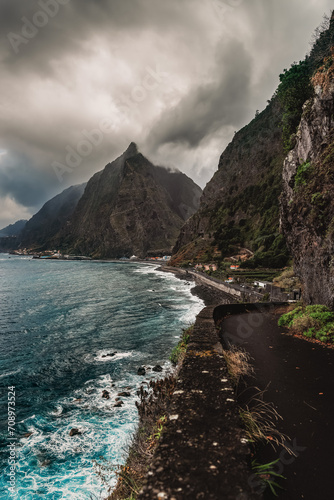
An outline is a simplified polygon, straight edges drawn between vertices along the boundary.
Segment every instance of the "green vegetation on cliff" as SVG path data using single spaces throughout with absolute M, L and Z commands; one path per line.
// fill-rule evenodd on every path
M 301 334 L 308 338 L 314 338 L 326 343 L 334 343 L 334 313 L 325 306 L 323 305 L 312 305 L 308 306 L 298 306 L 291 311 L 281 316 L 277 324 L 282 327 L 286 326 L 294 333 Z
M 297 140 L 296 134 L 302 115 L 308 112 L 308 105 L 314 94 L 314 76 L 320 68 L 323 73 L 332 71 L 332 65 L 328 58 L 331 53 L 334 32 L 333 19 L 325 18 L 324 22 L 316 32 L 312 50 L 305 60 L 294 64 L 280 74 L 280 84 L 265 110 L 257 115 L 249 124 L 238 132 L 221 156 L 218 169 L 204 190 L 198 212 L 184 225 L 174 250 L 172 264 L 179 265 L 183 262 L 200 262 L 235 257 L 245 248 L 253 252 L 254 256 L 242 266 L 253 268 L 261 267 L 282 268 L 290 261 L 290 253 L 287 248 L 285 238 L 280 232 L 279 200 L 283 189 L 282 173 L 284 160 L 288 151 L 293 148 Z M 313 177 L 313 162 L 307 161 L 299 167 L 295 182 L 295 189 L 302 187 Z M 313 204 L 323 203 L 322 193 L 319 189 L 319 195 L 313 190 Z
M 280 84 L 277 90 L 277 96 L 282 106 L 283 110 L 282 122 L 283 126 L 283 140 L 285 151 L 289 151 L 293 146 L 294 135 L 296 132 L 300 122 L 304 103 L 313 95 L 313 88 L 310 81 L 312 74 L 312 66 L 308 57 L 304 60 L 294 64 L 287 70 L 286 68 L 280 76 Z
M 250 267 L 283 267 L 289 258 L 284 239 L 279 232 L 279 198 L 282 188 L 281 172 L 285 155 L 282 137 L 282 107 L 276 97 L 251 123 L 238 132 L 221 157 L 218 170 L 204 191 L 199 211 L 189 221 L 182 230 L 175 251 L 182 255 L 182 260 L 203 261 L 203 254 L 208 253 L 217 258 L 217 254 L 222 258 L 238 254 L 241 248 L 246 248 L 255 253 L 255 258 L 248 262 Z
M 172 365 L 177 365 L 177 364 L 182 362 L 184 358 L 185 354 L 189 341 L 191 332 L 193 331 L 193 326 L 195 325 L 193 325 L 188 328 L 184 330 L 180 340 L 177 345 L 173 349 L 169 359 L 174 364 Z

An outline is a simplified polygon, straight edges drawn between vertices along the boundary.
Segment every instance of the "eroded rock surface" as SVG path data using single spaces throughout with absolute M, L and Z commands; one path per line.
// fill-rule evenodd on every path
M 303 298 L 307 304 L 324 304 L 334 309 L 334 122 L 333 118 L 334 108 L 334 82 L 333 73 L 329 71 L 326 78 L 326 69 L 320 69 L 312 80 L 315 88 L 315 97 L 306 103 L 296 139 L 296 144 L 294 148 L 288 155 L 284 163 L 283 174 L 283 192 L 281 198 L 281 226 L 294 260 L 295 272 L 301 279 L 303 283 Z M 333 60 L 325 61 L 326 68 L 334 67 L 334 56 L 330 56 Z

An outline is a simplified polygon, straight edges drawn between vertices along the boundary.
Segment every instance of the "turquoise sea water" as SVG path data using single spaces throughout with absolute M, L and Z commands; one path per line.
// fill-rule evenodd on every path
M 191 285 L 177 279 L 171 274 L 157 271 L 155 267 L 139 263 L 122 263 L 46 261 L 0 254 L 0 335 L 1 339 L 0 370 L 1 403 L 0 410 L 0 461 L 2 474 L 0 480 L 0 499 L 12 498 L 26 500 L 49 499 L 84 500 L 103 497 L 103 487 L 94 467 L 94 461 L 118 464 L 124 462 L 126 445 L 137 424 L 136 391 L 142 382 L 156 375 L 149 370 L 144 378 L 137 375 L 138 366 L 161 364 L 167 372 L 170 368 L 168 357 L 184 328 L 190 324 L 203 306 L 202 301 L 190 294 Z M 14 440 L 10 440 L 8 429 L 8 389 L 15 385 L 16 414 Z M 16 445 L 15 495 L 11 496 L 9 489 L 9 463 L 11 441 Z M 113 406 L 117 393 L 126 389 L 131 393 L 131 397 L 123 398 L 125 405 L 119 409 Z M 82 435 L 70 437 L 69 433 L 72 428 L 79 428 Z M 101 398 L 104 389 L 110 392 L 110 400 Z M 102 357 L 112 352 L 118 352 L 114 357 Z M 30 437 L 22 437 L 27 433 L 32 433 Z

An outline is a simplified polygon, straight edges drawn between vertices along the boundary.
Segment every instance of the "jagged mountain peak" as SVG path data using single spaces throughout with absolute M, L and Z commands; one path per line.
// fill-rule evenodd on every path
M 116 173 L 114 172 L 117 170 L 122 170 L 127 161 L 135 157 L 140 153 L 138 149 L 137 144 L 133 142 L 131 142 L 126 150 L 118 157 L 114 160 L 107 164 L 105 168 L 102 170 L 96 173 L 95 176 L 97 178 L 101 177 L 105 171 L 112 172 Z
M 144 257 L 149 254 L 170 254 L 183 222 L 198 209 L 201 190 L 190 178 L 180 172 L 172 173 L 165 169 L 154 165 L 138 151 L 137 145 L 132 142 L 124 153 L 91 178 L 68 225 L 64 226 L 54 240 L 54 246 L 71 252 L 91 255 L 95 257 L 118 257 L 135 255 Z
M 132 141 L 125 152 L 126 156 L 130 158 L 130 157 L 134 156 L 139 153 L 139 151 L 136 143 L 133 142 Z
M 121 158 L 125 161 L 126 161 L 135 156 L 139 154 L 139 152 L 137 144 L 133 142 L 131 142 L 128 147 L 125 151 L 121 156 L 120 158 Z

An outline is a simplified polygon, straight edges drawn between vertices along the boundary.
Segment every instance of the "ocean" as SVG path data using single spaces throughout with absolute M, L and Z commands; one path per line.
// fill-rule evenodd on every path
M 1 464 L 0 499 L 36 500 L 41 499 L 87 500 L 104 498 L 106 487 L 97 473 L 96 463 L 111 466 L 124 463 L 128 444 L 137 425 L 136 392 L 142 383 L 166 374 L 171 370 L 169 355 L 182 333 L 182 329 L 190 325 L 205 304 L 191 293 L 192 284 L 179 280 L 172 274 L 159 271 L 152 265 L 128 262 L 70 261 L 41 260 L 0 254 L 0 334 L 1 338 L 0 369 L 1 402 L 0 409 Z M 151 368 L 159 363 L 164 370 L 160 375 L 148 369 L 145 377 L 137 375 L 138 368 L 143 365 Z M 123 391 L 129 392 L 132 396 L 123 398 L 123 407 L 114 407 L 116 395 Z M 78 428 L 81 434 L 71 437 L 69 431 Z M 109 391 L 110 399 L 101 398 L 103 390 Z M 15 495 L 9 488 L 15 484 Z

